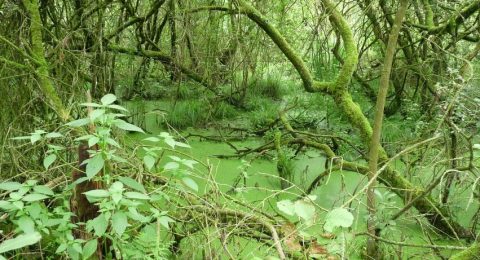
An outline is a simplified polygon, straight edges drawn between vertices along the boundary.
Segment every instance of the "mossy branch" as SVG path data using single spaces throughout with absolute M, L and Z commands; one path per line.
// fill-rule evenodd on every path
M 42 36 L 42 23 L 39 11 L 39 5 L 38 0 L 23 0 L 23 4 L 30 18 L 30 33 L 31 41 L 32 57 L 36 65 L 35 74 L 41 90 L 47 101 L 61 119 L 65 122 L 70 118 L 69 112 L 65 107 L 56 90 L 49 76 L 49 65 L 45 58 Z

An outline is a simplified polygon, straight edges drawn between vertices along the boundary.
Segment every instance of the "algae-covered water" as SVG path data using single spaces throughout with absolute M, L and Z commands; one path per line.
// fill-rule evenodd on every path
M 257 157 L 219 159 L 217 155 L 232 155 L 236 152 L 226 143 L 210 141 L 197 137 L 182 139 L 192 133 L 203 135 L 218 135 L 218 131 L 214 129 L 197 129 L 191 128 L 178 132 L 169 130 L 190 145 L 190 149 L 182 148 L 182 152 L 187 154 L 200 161 L 211 166 L 212 171 L 197 171 L 194 178 L 199 187 L 199 195 L 208 195 L 213 190 L 218 189 L 234 197 L 247 202 L 250 206 L 273 215 L 281 214 L 276 205 L 278 201 L 286 199 L 294 199 L 303 193 L 317 175 L 324 171 L 325 159 L 322 155 L 312 149 L 293 159 L 295 176 L 293 180 L 294 186 L 287 191 L 281 191 L 276 166 L 275 153 Z M 311 195 L 315 195 L 318 214 L 318 223 L 308 227 L 298 221 L 297 226 L 298 230 L 315 236 L 324 233 L 321 220 L 325 215 L 327 210 L 341 206 L 366 185 L 365 177 L 355 173 L 343 171 L 337 171 L 331 173 Z M 427 235 L 422 227 L 425 223 L 420 217 L 410 217 L 394 222 L 390 222 L 387 229 L 381 234 L 384 238 L 408 243 L 425 244 L 453 244 L 454 242 L 440 239 L 432 233 Z M 154 102 L 131 103 L 126 105 L 132 113 L 138 115 L 134 118 L 150 135 L 156 135 L 169 129 L 162 123 L 162 112 L 149 112 L 168 103 L 162 102 Z M 346 232 L 348 239 L 345 255 L 350 259 L 359 259 L 365 237 L 352 238 L 351 234 L 365 231 L 365 196 L 363 194 L 347 206 L 355 217 L 353 227 Z M 182 255 L 178 259 L 227 259 L 221 244 L 215 237 L 219 235 L 212 230 L 212 241 L 205 241 L 204 238 L 193 236 L 184 242 L 189 249 L 193 246 L 194 250 L 181 250 Z M 253 240 L 237 238 L 227 246 L 242 259 L 263 258 L 270 254 L 275 256 L 275 250 L 264 246 Z M 399 210 L 403 204 L 399 198 L 380 185 L 377 190 L 379 209 L 378 219 L 387 221 L 389 216 Z M 402 255 L 395 253 L 402 248 L 398 246 L 390 246 L 387 253 L 393 259 L 414 259 L 427 256 L 434 258 L 438 257 L 429 249 L 406 247 L 402 249 Z M 242 140 L 230 142 L 238 148 L 254 148 L 266 143 L 262 138 L 254 137 L 249 137 Z M 324 239 L 318 241 L 328 247 L 339 249 L 338 241 Z M 129 135 L 136 142 L 140 142 L 145 136 Z M 475 207 L 471 207 L 466 215 L 472 215 Z M 284 216 L 293 222 L 297 220 Z M 449 251 L 441 250 L 448 255 Z M 429 235 L 431 241 L 426 240 Z

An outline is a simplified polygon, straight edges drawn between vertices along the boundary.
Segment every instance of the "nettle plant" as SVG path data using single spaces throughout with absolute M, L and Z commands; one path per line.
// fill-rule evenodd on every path
M 0 190 L 4 191 L 0 204 L 0 217 L 6 221 L 0 227 L 6 238 L 0 245 L 0 254 L 14 255 L 13 251 L 45 241 L 45 245 L 37 248 L 75 259 L 86 259 L 92 256 L 97 249 L 99 238 L 111 241 L 114 254 L 127 259 L 141 254 L 143 259 L 155 259 L 164 258 L 169 246 L 159 238 L 160 228 L 167 229 L 174 220 L 167 215 L 168 212 L 159 209 L 164 200 L 169 198 L 159 188 L 150 192 L 139 182 L 129 176 L 122 176 L 111 170 L 120 168 L 116 165 L 131 163 L 120 154 L 123 148 L 115 139 L 114 129 L 143 133 L 142 129 L 122 119 L 128 111 L 123 107 L 113 103 L 117 100 L 114 95 L 108 94 L 100 99 L 101 103 L 86 103 L 80 104 L 89 108 L 88 117 L 69 122 L 64 126 L 76 128 L 94 124 L 94 130 L 74 140 L 88 143 L 90 157 L 85 162 L 87 176 L 64 188 L 61 193 L 56 193 L 48 186 L 39 184 L 34 180 L 29 180 L 24 183 L 12 182 L 4 182 L 0 184 Z M 176 179 L 185 186 L 197 192 L 198 186 L 191 176 L 196 161 L 171 155 L 162 167 L 157 167 L 161 158 L 160 152 L 166 150 L 175 152 L 178 147 L 190 148 L 187 144 L 177 141 L 167 133 L 162 133 L 158 136 L 145 138 L 150 144 L 144 146 L 143 162 L 147 170 L 152 171 L 173 172 L 171 180 Z M 103 181 L 105 188 L 88 191 L 84 193 L 89 201 L 99 206 L 99 212 L 97 217 L 85 223 L 86 230 L 94 235 L 88 241 L 74 237 L 73 232 L 81 223 L 71 223 L 72 215 L 69 199 L 75 185 L 89 180 Z M 28 140 L 33 144 L 39 142 L 47 145 L 43 163 L 47 174 L 57 161 L 64 161 L 66 148 L 54 142 L 58 139 L 68 138 L 59 132 L 49 132 L 42 130 L 37 130 L 27 136 L 15 137 L 14 140 Z M 5 258 L 0 255 L 0 260 Z
M 335 208 L 329 211 L 323 220 L 323 231 L 327 232 L 328 236 L 335 237 L 335 240 L 326 240 L 316 235 L 324 233 L 319 231 L 314 226 L 316 221 L 318 221 L 318 212 L 316 212 L 316 207 L 314 203 L 317 198 L 317 195 L 308 195 L 306 197 L 294 200 L 290 200 L 288 199 L 277 202 L 277 208 L 286 215 L 298 220 L 296 224 L 297 228 L 304 238 L 310 238 L 315 237 L 316 240 L 321 241 L 325 240 L 329 252 L 344 255 L 347 247 L 346 244 L 354 237 L 346 230 L 353 225 L 354 216 L 350 211 L 342 207 Z M 312 231 L 311 227 L 314 227 Z

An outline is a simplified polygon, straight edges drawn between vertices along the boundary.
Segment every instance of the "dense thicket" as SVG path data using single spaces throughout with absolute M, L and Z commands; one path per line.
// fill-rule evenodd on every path
M 427 244 L 415 245 L 442 259 L 453 254 L 450 250 L 465 249 L 457 243 L 471 246 L 458 254 L 456 259 L 472 259 L 480 254 L 474 241 L 478 234 L 478 133 L 479 129 L 478 54 L 480 50 L 480 1 L 392 0 L 335 1 L 331 0 L 272 1 L 250 0 L 168 0 L 128 1 L 124 0 L 52 1 L 32 0 L 0 1 L 0 105 L 2 112 L 0 119 L 0 172 L 3 179 L 22 181 L 34 178 L 45 184 L 54 179 L 63 186 L 72 181 L 68 173 L 75 167 L 74 139 L 80 136 L 103 155 L 102 166 L 98 170 L 115 179 L 127 175 L 153 189 L 160 184 L 173 197 L 152 207 L 166 210 L 175 221 L 174 227 L 156 238 L 171 255 L 181 255 L 183 238 L 218 228 L 224 257 L 237 258 L 242 254 L 229 251 L 228 234 L 262 243 L 266 256 L 271 248 L 280 259 L 325 256 L 344 257 L 346 249 L 319 253 L 317 240 L 301 237 L 299 222 L 292 223 L 276 210 L 252 210 L 246 201 L 231 197 L 221 189 L 213 187 L 202 195 L 180 189 L 165 176 L 155 177 L 166 168 L 157 168 L 162 160 L 153 149 L 145 148 L 145 154 L 130 156 L 131 146 L 125 144 L 125 162 L 112 157 L 117 146 L 114 137 L 124 141 L 124 134 L 111 128 L 138 131 L 130 123 L 143 125 L 136 115 L 129 115 L 123 122 L 104 119 L 109 109 L 120 110 L 109 93 L 114 93 L 122 106 L 137 101 L 162 100 L 168 103 L 138 114 L 166 113 L 163 125 L 175 128 L 216 126 L 224 133 L 245 132 L 250 136 L 261 136 L 266 141 L 255 148 L 239 148 L 224 136 L 190 135 L 228 143 L 237 154 L 226 156 L 253 159 L 270 153 L 274 156 L 283 192 L 301 196 L 288 203 L 313 203 L 318 210 L 323 210 L 309 196 L 333 172 L 352 172 L 369 177 L 344 202 L 333 208 L 354 211 L 351 202 L 360 200 L 367 189 L 370 193 L 368 204 L 369 228 L 366 234 L 357 230 L 349 234 L 369 236 L 372 243 L 409 247 L 408 243 L 389 240 L 383 231 L 400 219 L 415 220 L 423 229 Z M 39 129 L 63 134 L 61 145 L 66 148 L 62 162 L 56 161 L 57 167 L 46 166 L 45 161 L 55 142 L 47 140 L 27 149 L 12 137 L 33 135 Z M 293 192 L 295 171 L 290 161 L 312 150 L 325 159 L 325 165 L 311 165 L 316 176 L 306 189 Z M 375 193 L 385 188 L 395 194 L 402 206 L 384 216 L 374 199 Z M 94 234 L 82 238 L 103 237 L 104 247 L 98 246 L 96 257 L 102 258 L 112 246 L 113 255 L 128 257 L 115 238 Z M 435 245 L 429 233 L 455 242 L 455 246 Z M 380 258 L 381 252 L 372 246 L 364 257 Z M 199 186 L 191 179 L 181 174 L 180 179 L 190 188 Z M 91 137 L 106 138 L 100 148 L 91 145 Z M 175 149 L 173 137 L 163 135 L 166 144 Z M 90 127 L 74 120 L 90 117 Z M 189 163 L 176 156 L 175 163 L 189 167 Z M 95 176 L 105 184 L 116 183 L 105 177 Z M 96 105 L 85 98 L 86 91 L 91 94 Z M 89 102 L 90 112 L 77 104 Z M 212 166 L 206 163 L 203 172 L 212 172 Z M 316 221 L 328 221 L 328 217 L 318 215 Z M 225 195 L 210 197 L 212 190 Z M 71 121 L 69 130 L 59 130 Z M 310 219 L 298 213 L 299 220 Z M 402 248 L 395 257 L 402 258 Z M 92 161 L 98 153 L 91 151 Z M 144 166 L 136 162 L 141 156 Z M 383 253 L 387 260 L 393 254 Z

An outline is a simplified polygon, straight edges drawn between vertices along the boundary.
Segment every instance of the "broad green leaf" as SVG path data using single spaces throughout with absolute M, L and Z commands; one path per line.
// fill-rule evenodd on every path
M 109 189 L 109 191 L 113 193 L 114 192 L 122 192 L 124 189 L 123 183 L 119 181 L 117 181 L 111 185 Z
M 56 132 L 50 132 L 52 133 L 48 133 L 44 136 L 47 138 L 57 138 L 62 137 L 64 136 L 60 133 Z
M 44 185 L 35 185 L 33 189 L 35 192 L 51 196 L 55 195 L 54 194 L 54 192 L 48 187 Z
M 111 138 L 108 137 L 105 139 L 107 143 L 116 147 L 120 148 L 120 144 L 119 146 L 118 142 Z
M 29 194 L 23 197 L 22 200 L 27 202 L 40 201 L 48 198 L 50 197 L 43 194 L 33 193 L 34 194 Z
M 115 95 L 111 94 L 107 94 L 101 98 L 101 101 L 102 105 L 109 105 L 116 101 L 116 99 L 117 99 Z
M 197 161 L 189 160 L 182 160 L 182 162 L 183 164 L 191 169 L 193 169 L 195 164 L 197 164 Z
M 170 136 L 164 138 L 164 142 L 172 148 L 175 148 L 175 145 L 178 143 Z
M 166 165 L 165 163 L 164 170 L 175 170 L 179 168 L 179 164 L 176 162 L 168 162 Z
M 82 255 L 84 259 L 88 259 L 96 252 L 97 248 L 97 239 L 93 239 L 89 241 L 84 245 L 82 252 Z
M 131 188 L 141 192 L 146 193 L 146 191 L 143 185 L 139 183 L 135 180 L 129 177 L 125 177 L 121 176 L 117 178 L 122 182 L 122 183 Z
M 83 106 L 92 107 L 102 107 L 102 105 L 95 103 L 82 103 L 79 105 Z
M 89 114 L 90 120 L 94 121 L 101 116 L 105 114 L 106 111 L 103 109 L 95 109 L 95 111 L 94 109 L 90 115 Z
M 158 219 L 159 223 L 167 229 L 169 229 L 169 223 L 171 222 L 175 222 L 174 220 L 167 216 L 162 216 L 158 217 Z
M 100 138 L 96 136 L 92 136 L 92 137 L 88 139 L 88 147 L 92 147 L 100 141 Z
M 12 202 L 12 205 L 18 210 L 22 210 L 24 206 L 24 203 L 21 201 L 16 201 Z
M 10 138 L 12 140 L 30 140 L 31 138 L 30 134 L 29 136 L 22 136 Z
M 136 208 L 137 207 L 129 207 L 128 210 L 129 210 L 129 214 L 128 214 L 130 218 L 136 221 L 141 221 L 139 222 L 145 223 L 149 221 L 150 219 L 139 213 L 138 212 Z
M 65 243 L 61 243 L 63 244 L 59 244 L 61 245 L 56 249 L 55 253 L 58 254 L 64 252 L 67 248 L 67 244 Z
M 0 244 L 0 253 L 2 253 L 14 250 L 25 247 L 26 246 L 32 245 L 36 243 L 41 240 L 41 234 L 37 232 L 32 232 L 34 233 L 23 234 L 16 237 L 12 239 L 9 239 Z
M 1 183 L 0 184 L 0 190 L 12 191 L 20 189 L 22 186 L 23 185 L 17 182 L 3 182 Z
M 0 209 L 6 210 L 8 211 L 12 209 L 12 203 L 8 202 L 9 201 L 0 200 Z
M 67 246 L 67 251 L 69 258 L 71 258 L 73 260 L 78 260 L 80 259 L 80 255 L 77 251 L 73 246 L 74 245 L 69 245 L 71 246 Z
M 129 111 L 127 109 L 119 105 L 114 104 L 112 105 L 108 105 L 108 108 L 119 110 L 125 111 Z
M 154 167 L 156 160 L 153 156 L 147 155 L 145 155 L 143 159 L 144 163 L 148 170 L 150 170 Z
M 176 141 L 175 145 L 181 147 L 187 148 L 191 148 L 191 146 L 185 143 Z
M 87 164 L 86 167 L 86 174 L 89 179 L 91 179 L 92 178 L 102 170 L 105 162 L 101 154 L 99 153 L 94 156 L 94 157 L 89 159 Z
M 303 219 L 303 220 L 308 221 L 312 219 L 315 213 L 315 206 L 310 203 L 306 201 L 302 200 L 297 200 L 294 204 L 295 211 L 296 215 Z
M 80 127 L 86 125 L 90 123 L 90 120 L 87 118 L 83 118 L 81 119 L 75 120 L 68 123 L 65 125 L 72 127 Z
M 103 198 L 108 197 L 110 196 L 110 192 L 106 190 L 101 189 L 97 189 L 95 190 L 91 190 L 83 193 L 84 195 L 88 197 L 99 198 Z
M 47 171 L 49 167 L 57 158 L 56 154 L 53 154 L 53 153 L 49 155 L 44 158 L 43 163 L 44 166 Z
M 277 202 L 277 206 L 279 210 L 288 215 L 292 216 L 295 214 L 294 205 L 292 201 L 290 200 L 284 200 Z
M 117 211 L 112 217 L 112 227 L 115 232 L 119 235 L 121 236 L 123 234 L 125 230 L 128 225 L 127 216 L 124 212 L 120 211 Z
M 74 243 L 72 246 L 72 247 L 75 251 L 76 252 L 79 254 L 82 254 L 83 251 L 80 243 Z
M 337 227 L 342 227 L 346 228 L 350 227 L 353 223 L 354 217 L 347 209 L 341 208 L 336 208 L 329 212 L 326 217 L 326 221 L 324 227 L 324 229 L 328 232 L 333 232 L 333 230 Z
M 41 134 L 33 134 L 30 136 L 30 140 L 32 144 L 34 144 L 38 141 L 41 140 L 42 136 L 41 138 Z
M 123 130 L 129 131 L 138 132 L 144 133 L 144 131 L 140 128 L 132 124 L 128 123 L 123 120 L 119 119 L 116 119 L 114 123 L 115 126 Z
M 145 200 L 150 200 L 150 197 L 147 195 L 142 193 L 136 192 L 125 192 L 125 196 L 130 199 Z
M 193 190 L 198 192 L 198 186 L 197 184 L 193 179 L 188 177 L 183 177 L 185 178 L 182 178 L 183 183 L 188 187 Z
M 26 210 L 33 219 L 39 218 L 41 213 L 42 213 L 42 206 L 41 208 L 40 203 L 34 203 L 26 207 Z
M 29 234 L 27 233 L 33 233 L 35 230 L 35 224 L 33 220 L 29 217 L 25 216 L 23 216 L 19 218 L 17 222 L 17 226 L 23 231 L 23 233 Z
M 99 237 L 103 235 L 106 231 L 108 227 L 108 222 L 104 214 L 101 214 L 94 219 L 88 222 L 92 223 L 91 224 L 92 229 L 93 228 L 95 235 Z
M 144 139 L 143 140 L 143 141 L 158 142 L 160 141 L 160 139 L 155 137 L 149 137 Z

